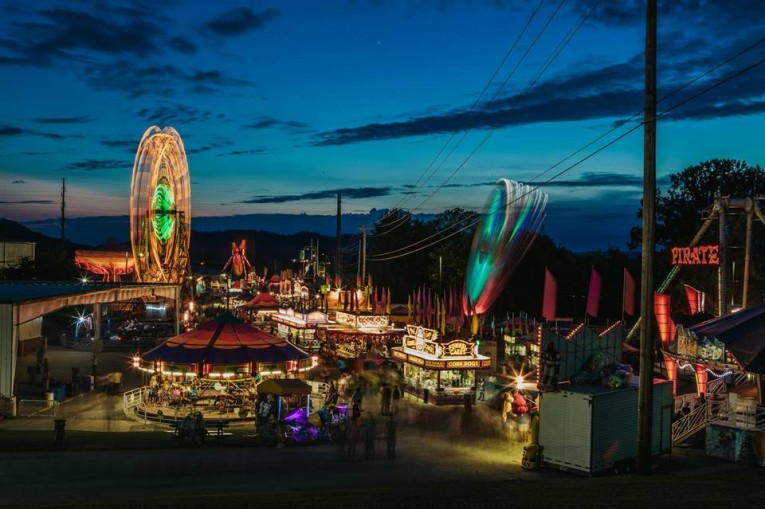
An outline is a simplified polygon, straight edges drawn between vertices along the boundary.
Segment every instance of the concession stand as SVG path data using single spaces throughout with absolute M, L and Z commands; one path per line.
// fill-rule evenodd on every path
M 327 314 L 316 310 L 305 312 L 298 311 L 290 307 L 290 308 L 280 308 L 277 314 L 271 315 L 271 320 L 277 324 L 276 334 L 280 337 L 287 339 L 306 351 L 313 353 L 319 352 L 320 343 L 318 331 L 325 328 L 331 323 Z
M 407 334 L 403 337 L 403 346 L 391 348 L 392 359 L 403 363 L 403 372 L 406 391 L 424 402 L 439 405 L 463 404 L 466 394 L 474 400 L 476 392 L 476 380 L 475 371 L 491 367 L 491 358 L 478 354 L 478 348 L 475 342 L 458 339 L 440 343 L 438 331 L 415 325 L 407 325 Z
M 358 360 L 362 363 L 372 360 L 376 363 L 390 356 L 390 348 L 401 345 L 401 338 L 406 330 L 392 326 L 388 315 L 352 313 L 337 311 L 334 324 L 329 325 L 322 333 L 326 332 L 326 339 L 335 349 L 339 357 L 352 361 Z

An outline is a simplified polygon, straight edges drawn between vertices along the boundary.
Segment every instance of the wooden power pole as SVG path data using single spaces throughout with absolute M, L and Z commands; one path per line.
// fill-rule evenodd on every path
M 655 214 L 656 184 L 656 52 L 657 30 L 657 0 L 647 0 L 645 56 L 644 158 L 643 208 L 642 225 L 641 303 L 640 314 L 643 318 L 640 333 L 640 359 L 639 372 L 637 469 L 639 474 L 644 475 L 650 474 L 652 458 L 652 437 L 654 325 L 653 315 L 654 291 Z

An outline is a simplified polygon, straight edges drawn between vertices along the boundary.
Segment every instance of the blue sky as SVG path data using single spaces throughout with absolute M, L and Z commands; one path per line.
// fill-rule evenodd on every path
M 553 175 L 635 125 L 635 119 L 548 173 L 542 172 L 642 109 L 644 1 L 541 0 L 339 1 L 268 2 L 262 1 L 0 1 L 0 190 L 0 217 L 27 222 L 59 215 L 61 178 L 66 178 L 68 216 L 127 215 L 134 150 L 149 125 L 176 127 L 186 145 L 192 184 L 192 212 L 195 217 L 253 213 L 334 214 L 336 191 L 342 188 L 346 213 L 399 206 L 424 214 L 455 207 L 479 209 L 497 178 L 542 184 L 549 197 L 545 231 L 563 245 L 576 249 L 624 247 L 639 204 L 642 182 L 642 128 L 547 183 Z M 659 97 L 713 70 L 658 105 L 661 112 L 765 57 L 765 43 L 716 69 L 717 65 L 765 37 L 765 2 L 679 0 L 659 2 Z M 765 99 L 765 66 L 760 66 L 678 107 L 659 120 L 658 179 L 708 158 L 727 157 L 765 164 L 761 129 Z

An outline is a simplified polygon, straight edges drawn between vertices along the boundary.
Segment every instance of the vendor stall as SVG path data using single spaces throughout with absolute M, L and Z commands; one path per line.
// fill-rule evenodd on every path
M 320 346 L 320 342 L 317 336 L 317 331 L 326 328 L 330 323 L 328 315 L 319 311 L 303 312 L 297 311 L 292 308 L 280 308 L 278 313 L 271 315 L 271 320 L 277 324 L 276 334 L 280 337 L 290 340 L 303 349 L 312 353 L 318 352 Z
M 403 363 L 403 371 L 406 391 L 426 403 L 433 403 L 439 405 L 464 403 L 466 394 L 473 401 L 476 394 L 476 382 L 475 371 L 491 366 L 491 358 L 477 354 L 477 343 L 458 339 L 447 342 L 438 342 L 438 331 L 414 325 L 407 325 L 407 333 L 403 339 L 403 347 L 392 347 L 391 354 L 392 358 Z
M 323 332 L 327 340 L 334 348 L 339 357 L 358 364 L 379 363 L 390 357 L 390 349 L 395 346 L 400 346 L 405 330 L 391 325 L 388 315 L 380 315 L 349 313 L 338 311 L 335 320 L 336 324 L 330 325 Z M 359 370 L 365 366 L 357 366 Z

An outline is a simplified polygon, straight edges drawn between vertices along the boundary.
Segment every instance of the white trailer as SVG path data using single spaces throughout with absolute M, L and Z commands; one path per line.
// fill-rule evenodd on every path
M 614 389 L 597 386 L 571 386 L 563 391 L 542 393 L 540 400 L 539 444 L 542 448 L 542 463 L 551 467 L 593 475 L 617 470 L 622 466 L 627 467 L 637 455 L 638 387 Z M 671 423 L 673 407 L 672 384 L 663 380 L 654 382 L 653 401 L 652 454 L 657 455 L 669 452 L 671 448 Z

